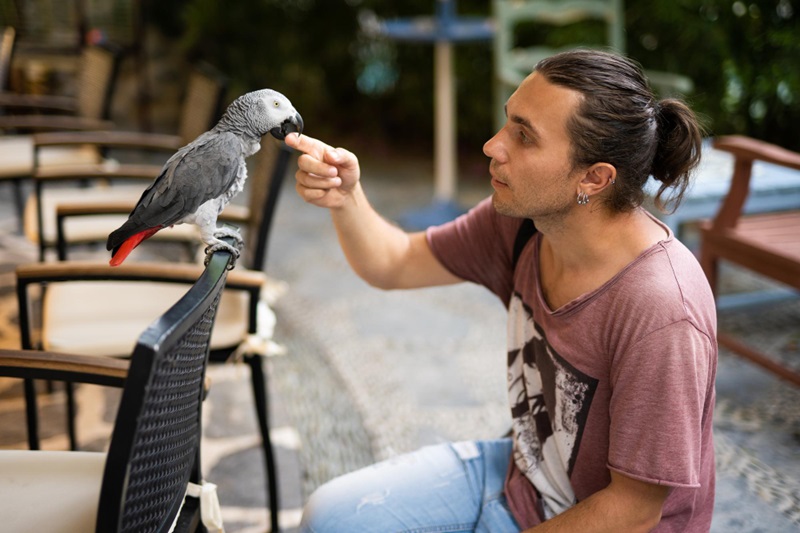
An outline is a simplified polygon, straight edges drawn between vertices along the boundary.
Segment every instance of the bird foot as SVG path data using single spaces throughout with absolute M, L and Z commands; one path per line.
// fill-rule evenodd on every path
M 223 250 L 231 253 L 233 258 L 228 268 L 233 269 L 239 257 L 244 244 L 243 240 L 237 229 L 229 227 L 223 226 L 215 229 L 212 237 L 203 238 L 208 246 L 205 249 L 205 257 L 204 264 L 207 265 L 214 252 Z M 235 241 L 234 245 L 229 244 L 223 239 L 231 238 Z
M 240 249 L 243 246 L 244 242 L 238 230 L 228 227 L 223 226 L 216 229 L 213 235 L 216 239 L 221 239 L 225 237 L 230 237 L 236 240 L 237 245 Z
M 240 255 L 240 249 L 229 244 L 223 241 L 219 241 L 213 244 L 212 244 L 205 248 L 205 256 L 204 265 L 207 266 L 211 258 L 214 253 L 221 250 L 230 252 L 232 254 L 233 258 L 228 267 L 229 271 L 233 269 Z M 242 243 L 241 239 L 239 239 L 239 243 Z

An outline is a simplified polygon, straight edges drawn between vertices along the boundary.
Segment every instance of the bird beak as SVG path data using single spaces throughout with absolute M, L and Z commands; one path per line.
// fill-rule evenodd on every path
M 296 113 L 294 117 L 285 120 L 281 125 L 270 130 L 270 133 L 276 138 L 283 141 L 287 135 L 293 132 L 302 133 L 304 126 L 303 120 L 300 114 Z

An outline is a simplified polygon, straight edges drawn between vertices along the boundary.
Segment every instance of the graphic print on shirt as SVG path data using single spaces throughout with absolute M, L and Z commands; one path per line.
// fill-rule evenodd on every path
M 508 340 L 508 386 L 515 438 L 514 459 L 517 466 L 536 488 L 541 496 L 546 520 L 577 503 L 569 479 L 577 456 L 581 438 L 598 380 L 579 371 L 552 349 L 540 328 L 534 321 L 532 311 L 515 292 L 509 305 Z

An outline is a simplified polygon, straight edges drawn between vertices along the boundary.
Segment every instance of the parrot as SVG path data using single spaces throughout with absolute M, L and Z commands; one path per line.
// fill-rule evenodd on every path
M 230 251 L 237 260 L 240 250 L 223 241 L 222 237 L 233 236 L 239 244 L 243 241 L 236 230 L 217 226 L 217 217 L 230 200 L 243 189 L 247 174 L 245 159 L 259 151 L 261 137 L 267 133 L 282 141 L 291 132 L 303 133 L 303 119 L 284 95 L 271 89 L 261 89 L 241 95 L 230 104 L 216 125 L 173 154 L 164 165 L 160 173 L 144 192 L 124 223 L 109 235 L 106 247 L 112 254 L 109 265 L 119 266 L 136 246 L 162 229 L 176 224 L 191 223 L 199 226 L 202 241 L 206 244 L 206 263 L 212 252 L 224 249 Z

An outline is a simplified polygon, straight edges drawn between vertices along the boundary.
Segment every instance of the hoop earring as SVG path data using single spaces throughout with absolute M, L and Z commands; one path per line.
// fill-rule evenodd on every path
M 585 192 L 581 191 L 577 193 L 577 204 L 580 205 L 587 205 L 589 202 L 589 196 Z

